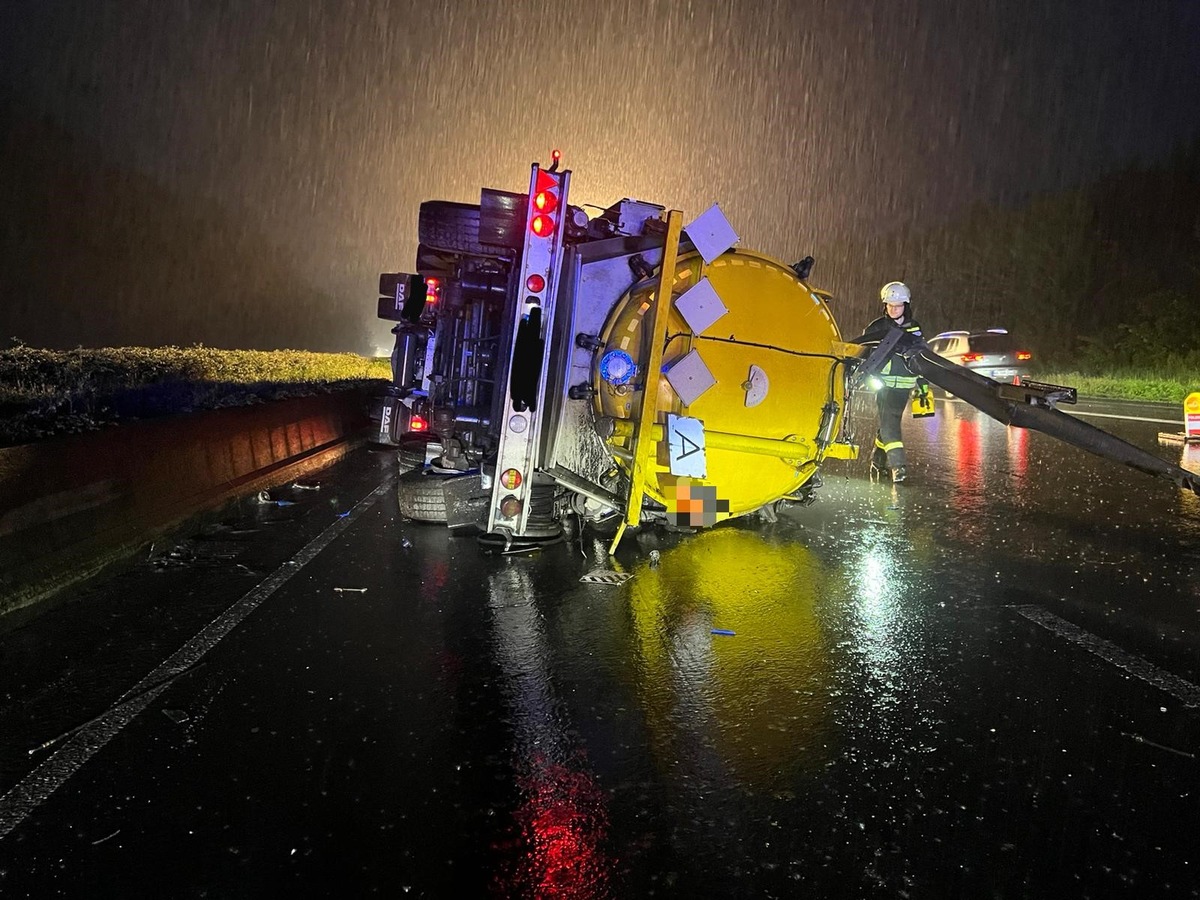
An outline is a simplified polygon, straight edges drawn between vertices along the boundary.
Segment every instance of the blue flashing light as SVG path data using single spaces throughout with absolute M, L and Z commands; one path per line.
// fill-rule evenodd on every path
M 628 383 L 634 376 L 636 369 L 635 363 L 629 354 L 619 349 L 615 349 L 605 353 L 600 362 L 600 372 L 601 378 L 611 385 L 616 386 Z

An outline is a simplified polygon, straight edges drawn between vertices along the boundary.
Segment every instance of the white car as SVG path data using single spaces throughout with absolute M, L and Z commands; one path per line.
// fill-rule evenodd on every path
M 928 341 L 930 348 L 936 353 L 954 363 L 997 381 L 1011 381 L 1015 378 L 1029 376 L 1032 353 L 1026 349 L 1005 329 L 994 328 L 983 332 L 951 331 L 943 332 Z

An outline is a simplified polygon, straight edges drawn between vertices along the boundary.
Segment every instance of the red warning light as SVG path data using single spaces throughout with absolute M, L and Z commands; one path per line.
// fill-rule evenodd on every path
M 535 195 L 534 202 L 534 206 L 539 212 L 550 213 L 554 211 L 557 207 L 558 200 L 555 195 L 546 191 L 540 191 Z
M 545 289 L 545 279 L 540 274 L 534 273 L 527 278 L 526 286 L 530 293 L 539 293 Z
M 547 237 L 553 232 L 554 226 L 553 219 L 548 215 L 541 214 L 534 217 L 531 223 L 531 229 L 533 233 L 540 237 Z
M 410 431 L 419 432 L 427 432 L 429 427 L 427 421 L 420 416 L 414 414 L 410 421 Z
M 520 486 L 522 482 L 522 477 L 519 471 L 514 468 L 509 468 L 502 473 L 500 480 L 502 485 L 509 490 L 513 490 Z

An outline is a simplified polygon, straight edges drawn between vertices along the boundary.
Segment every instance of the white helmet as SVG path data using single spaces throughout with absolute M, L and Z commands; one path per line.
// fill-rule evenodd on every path
M 885 304 L 904 303 L 909 303 L 911 299 L 911 291 L 904 283 L 897 281 L 886 283 L 881 289 L 880 294 L 881 299 Z

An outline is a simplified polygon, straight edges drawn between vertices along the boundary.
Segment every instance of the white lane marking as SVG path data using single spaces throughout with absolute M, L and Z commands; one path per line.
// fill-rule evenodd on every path
M 1184 424 L 1182 420 L 1150 418 L 1145 417 L 1082 411 L 1071 411 L 1059 410 L 1073 416 L 1085 416 L 1142 422 L 1160 424 L 1169 424 L 1178 426 L 1182 429 Z
M 1129 653 L 1118 646 L 1079 627 L 1036 605 L 1017 605 L 1009 607 L 1017 613 L 1054 634 L 1078 645 L 1116 667 L 1177 698 L 1187 707 L 1200 707 L 1200 687 L 1186 680 L 1155 666 L 1142 658 Z
M 1137 734 L 1121 731 L 1120 734 L 1142 744 L 1190 759 L 1197 759 L 1196 754 L 1186 751 L 1179 750 L 1175 748 L 1155 742 Z
M 1160 424 L 1167 424 L 1179 426 L 1182 430 L 1184 424 L 1183 419 L 1164 419 L 1084 411 L 1077 410 L 1067 411 L 1060 406 L 1056 408 L 1065 414 L 1078 417 L 1083 416 L 1106 418 Z M 941 398 L 944 402 L 957 403 L 966 403 L 958 397 L 951 398 Z
M 394 480 L 389 476 L 382 484 L 323 531 L 261 583 L 233 604 L 119 698 L 111 708 L 82 727 L 57 751 L 0 798 L 0 840 L 5 837 L 46 800 L 173 682 L 174 678 L 194 665 L 223 638 L 387 492 Z

